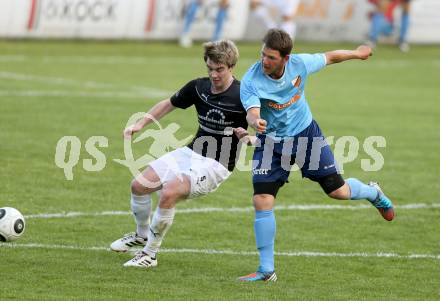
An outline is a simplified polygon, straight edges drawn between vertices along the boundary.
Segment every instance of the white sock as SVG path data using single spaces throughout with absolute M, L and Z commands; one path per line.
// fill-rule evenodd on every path
M 148 254 L 150 257 L 155 258 L 156 254 L 160 247 L 163 239 L 165 235 L 171 226 L 173 222 L 175 213 L 175 208 L 167 209 L 157 207 L 157 208 L 153 216 L 152 222 L 150 226 L 150 230 L 148 234 L 148 240 L 146 245 L 144 248 L 144 252 Z
M 138 195 L 131 194 L 131 208 L 137 227 L 136 231 L 137 235 L 143 238 L 147 238 L 149 230 L 150 219 L 151 209 L 151 197 L 149 194 L 141 196 L 136 196 Z
M 254 12 L 253 12 L 256 17 L 262 20 L 267 29 L 276 28 L 277 26 L 276 22 L 273 19 L 268 8 L 262 5 L 257 8 L 256 8 Z
M 282 24 L 280 26 L 281 29 L 285 31 L 291 36 L 292 40 L 294 40 L 296 33 L 296 23 L 292 21 L 284 21 L 286 22 L 282 22 Z

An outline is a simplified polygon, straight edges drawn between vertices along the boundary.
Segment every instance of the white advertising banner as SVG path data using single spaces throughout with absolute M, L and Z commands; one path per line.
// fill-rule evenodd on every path
M 302 0 L 298 8 L 297 22 L 298 26 L 297 33 L 299 39 L 321 41 L 357 41 L 366 39 L 369 26 L 368 12 L 371 11 L 372 7 L 367 0 Z
M 409 31 L 409 41 L 417 43 L 440 43 L 440 0 L 413 0 L 411 5 L 411 23 Z
M 119 39 L 123 38 L 136 39 L 177 39 L 181 33 L 185 12 L 191 0 L 0 0 L 0 37 L 71 38 Z M 369 28 L 368 14 L 373 10 L 373 6 L 366 0 L 301 0 L 297 14 L 298 39 L 322 41 L 362 41 L 366 39 Z M 412 0 L 411 23 L 408 41 L 420 43 L 440 43 L 440 0 Z M 249 0 L 231 0 L 223 37 L 237 40 L 242 39 L 259 40 L 266 29 L 254 18 L 249 18 Z M 206 40 L 212 36 L 218 7 L 218 0 L 203 0 L 203 4 L 198 11 L 192 29 L 192 38 Z M 401 19 L 396 17 L 397 28 Z
M 149 1 L 141 0 L 125 0 L 121 1 L 115 0 L 30 0 L 31 4 L 31 8 L 29 11 L 27 31 L 29 36 L 36 37 L 84 38 L 122 38 L 127 37 L 128 33 L 127 29 L 132 27 L 132 23 L 136 23 L 139 32 L 143 26 L 143 21 L 147 12 L 147 5 Z M 141 14 L 142 19 L 138 18 Z
M 105 39 L 134 38 L 175 39 L 179 36 L 182 29 L 185 11 L 190 1 L 186 0 L 14 0 L 0 0 L 0 36 L 59 38 L 100 38 Z M 232 39 L 240 39 L 244 34 L 249 7 L 248 0 L 231 0 L 224 31 L 224 37 Z M 218 6 L 218 0 L 205 0 L 199 9 L 192 30 L 193 37 L 200 39 L 209 39 L 213 32 Z

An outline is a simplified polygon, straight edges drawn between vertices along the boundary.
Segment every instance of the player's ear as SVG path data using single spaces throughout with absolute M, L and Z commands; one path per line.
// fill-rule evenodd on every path
M 284 63 L 287 63 L 288 59 L 289 61 L 290 54 L 287 54 L 283 59 Z

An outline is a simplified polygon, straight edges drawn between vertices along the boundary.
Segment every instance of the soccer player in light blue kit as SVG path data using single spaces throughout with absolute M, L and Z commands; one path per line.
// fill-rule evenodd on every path
M 398 42 L 399 49 L 403 52 L 408 52 L 410 47 L 407 41 L 407 36 L 410 23 L 410 16 L 409 12 L 410 8 L 410 0 L 368 0 L 376 6 L 376 11 L 372 14 L 371 21 L 371 25 L 368 44 L 374 48 L 380 35 L 391 36 L 395 28 L 394 15 L 394 10 L 399 6 L 401 7 L 402 13 L 400 20 L 400 26 Z
M 254 192 L 253 201 L 256 212 L 254 228 L 260 259 L 260 264 L 257 272 L 239 278 L 240 281 L 276 281 L 274 262 L 274 241 L 276 229 L 275 216 L 273 210 L 276 195 L 280 187 L 286 183 L 290 172 L 292 162 L 297 163 L 301 170 L 302 176 L 318 183 L 329 197 L 344 200 L 348 199 L 355 200 L 366 199 L 377 208 L 385 220 L 391 221 L 394 217 L 393 203 L 383 193 L 377 183 L 372 182 L 365 184 L 354 178 L 344 180 L 337 170 L 334 156 L 317 123 L 313 118 L 305 97 L 304 90 L 308 75 L 320 70 L 328 65 L 354 59 L 366 60 L 373 53 L 369 46 L 360 46 L 354 50 L 338 50 L 316 54 L 291 54 L 292 40 L 287 33 L 279 29 L 270 29 L 264 38 L 260 61 L 253 65 L 247 72 L 241 82 L 240 97 L 247 114 L 247 123 L 257 131 L 260 143 L 254 150 L 253 182 Z
M 203 0 L 193 0 L 189 5 L 185 15 L 184 21 L 184 25 L 182 33 L 179 42 L 182 47 L 187 48 L 192 45 L 192 39 L 190 34 L 191 28 L 196 18 L 197 12 L 203 3 Z M 213 35 L 211 40 L 216 41 L 220 39 L 222 35 L 224 24 L 227 18 L 227 12 L 229 5 L 229 0 L 219 0 L 217 13 L 215 23 L 215 27 Z

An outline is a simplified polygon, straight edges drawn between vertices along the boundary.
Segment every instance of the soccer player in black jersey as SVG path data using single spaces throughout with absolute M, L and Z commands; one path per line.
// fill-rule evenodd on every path
M 248 141 L 246 113 L 240 100 L 240 83 L 233 76 L 233 69 L 238 59 L 238 50 L 232 41 L 224 40 L 204 44 L 204 60 L 206 64 L 209 77 L 195 79 L 189 82 L 171 97 L 158 103 L 138 122 L 124 130 L 124 138 L 129 139 L 147 125 L 161 118 L 176 108 L 185 109 L 194 105 L 197 111 L 199 127 L 196 136 L 189 145 L 175 150 L 149 163 L 148 167 L 131 182 L 131 207 L 137 226 L 135 233 L 125 235 L 111 244 L 111 249 L 120 252 L 124 252 L 135 246 L 144 246 L 143 250 L 137 253 L 135 257 L 123 265 L 147 268 L 157 266 L 156 254 L 166 233 L 171 226 L 174 218 L 175 206 L 178 201 L 207 194 L 215 190 L 222 182 L 228 178 L 234 168 L 240 141 Z M 151 193 L 160 190 L 159 203 L 150 224 L 151 200 Z

